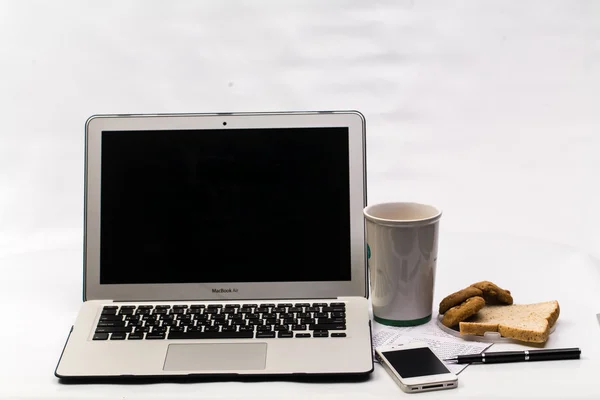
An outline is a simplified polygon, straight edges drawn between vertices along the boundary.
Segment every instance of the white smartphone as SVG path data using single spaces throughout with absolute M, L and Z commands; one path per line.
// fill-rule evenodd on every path
M 376 348 L 376 352 L 381 364 L 388 372 L 400 387 L 404 391 L 408 393 L 456 388 L 458 385 L 458 377 L 449 371 L 442 361 L 436 356 L 426 344 L 417 343 L 398 346 L 382 347 Z

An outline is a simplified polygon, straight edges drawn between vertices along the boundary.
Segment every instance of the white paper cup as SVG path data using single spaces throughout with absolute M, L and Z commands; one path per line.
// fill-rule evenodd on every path
M 416 203 L 397 202 L 371 205 L 363 210 L 366 220 L 368 255 L 368 263 L 370 274 L 371 295 L 374 318 L 379 323 L 396 326 L 411 326 L 427 323 L 432 317 L 433 301 L 438 245 L 439 222 L 442 212 L 434 206 Z

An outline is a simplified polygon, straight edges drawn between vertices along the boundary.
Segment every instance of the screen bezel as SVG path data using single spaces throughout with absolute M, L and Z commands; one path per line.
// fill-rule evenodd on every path
M 368 296 L 363 209 L 366 205 L 365 118 L 357 111 L 330 112 L 235 113 L 219 114 L 110 115 L 94 115 L 86 121 L 84 240 L 84 300 L 108 299 L 117 301 L 172 300 L 213 300 L 295 298 L 333 298 L 343 296 Z M 100 284 L 100 225 L 101 139 L 103 131 L 180 130 L 271 128 L 307 128 L 312 127 L 348 127 L 349 137 L 350 221 L 351 233 L 351 281 L 262 282 L 232 283 L 130 284 Z M 213 289 L 232 289 L 231 292 L 214 293 Z
M 418 348 L 426 348 L 432 351 L 426 344 L 420 343 L 412 343 L 396 347 L 397 346 L 381 347 L 376 349 L 376 353 L 386 368 L 394 377 L 399 383 L 409 389 L 418 385 L 424 385 L 440 383 L 446 383 L 457 382 L 457 375 L 451 372 L 442 374 L 417 376 L 409 378 L 404 378 L 398 373 L 385 356 L 383 353 L 397 351 L 403 351 Z M 444 387 L 438 389 L 449 389 L 452 387 Z M 439 362 L 443 364 L 443 361 Z M 449 368 L 445 365 L 446 368 Z

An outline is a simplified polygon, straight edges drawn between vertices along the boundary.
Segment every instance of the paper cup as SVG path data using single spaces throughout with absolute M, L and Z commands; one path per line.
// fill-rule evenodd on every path
M 412 326 L 426 323 L 431 319 L 438 247 L 438 234 L 441 211 L 434 206 L 416 203 L 397 202 L 372 205 L 363 210 L 366 220 L 366 224 L 372 307 L 375 321 L 386 325 L 401 326 Z

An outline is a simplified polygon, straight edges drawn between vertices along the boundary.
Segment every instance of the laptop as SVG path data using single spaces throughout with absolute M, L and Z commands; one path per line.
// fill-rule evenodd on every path
M 366 201 L 365 144 L 365 119 L 355 111 L 299 112 L 158 115 L 95 115 L 86 122 L 84 261 L 84 301 L 72 328 L 54 374 L 61 379 L 91 378 L 228 376 L 365 375 L 373 371 L 363 212 Z

